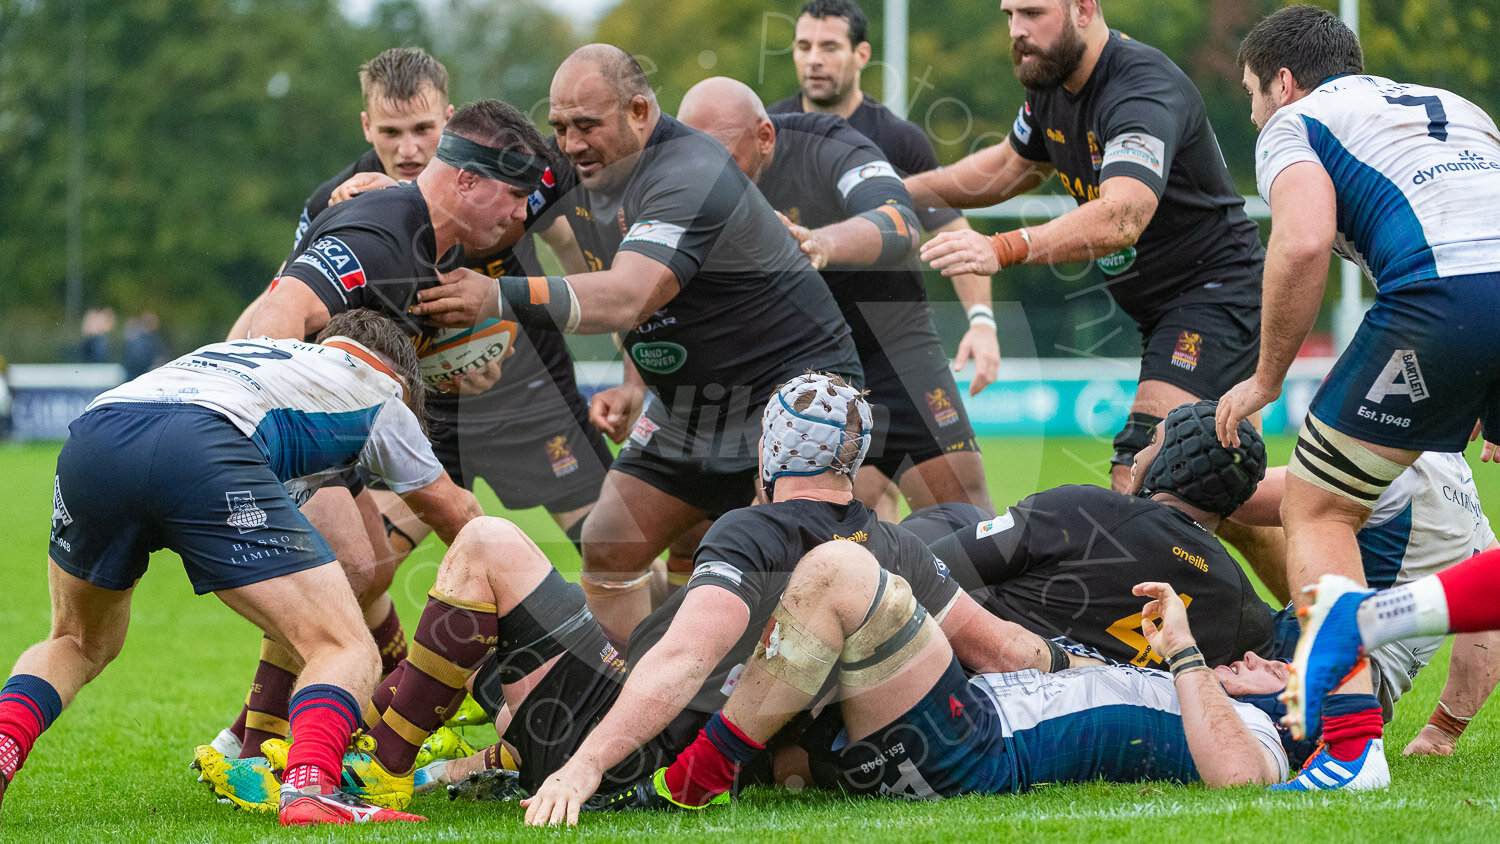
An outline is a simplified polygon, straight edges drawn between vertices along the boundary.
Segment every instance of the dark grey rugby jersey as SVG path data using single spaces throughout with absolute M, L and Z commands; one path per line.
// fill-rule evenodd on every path
M 1008 141 L 1026 159 L 1050 163 L 1078 204 L 1098 198 L 1101 181 L 1116 176 L 1130 176 L 1146 184 L 1159 196 L 1160 204 L 1135 246 L 1097 260 L 1115 300 L 1139 325 L 1150 325 L 1166 311 L 1183 304 L 1220 303 L 1259 308 L 1263 254 L 1256 224 L 1247 217 L 1205 113 L 1201 94 L 1181 70 L 1159 51 L 1112 30 L 1090 79 L 1076 96 L 1061 88 L 1028 92 Z
M 610 266 L 619 251 L 634 251 L 671 268 L 682 287 L 676 297 L 624 336 L 625 351 L 667 410 L 690 430 L 732 428 L 732 436 L 749 440 L 736 449 L 741 462 L 758 435 L 759 415 L 765 401 L 781 383 L 807 370 L 836 372 L 863 383 L 849 329 L 828 290 L 769 205 L 717 141 L 662 114 L 628 178 L 607 192 L 580 187 L 564 200 L 564 207 L 591 268 Z M 739 406 L 741 418 L 727 420 L 723 405 Z
M 798 561 L 817 546 L 836 539 L 854 540 L 868 550 L 884 568 L 907 579 L 916 600 L 933 616 L 947 609 L 960 588 L 948 575 L 948 568 L 912 532 L 878 519 L 874 512 L 856 500 L 844 505 L 808 500 L 793 500 L 734 510 L 714 522 L 696 552 L 694 572 L 689 582 L 638 626 L 631 637 L 628 658 L 632 665 L 664 635 L 686 595 L 693 589 L 710 586 L 726 589 L 744 601 L 750 616 L 745 632 L 705 682 L 693 704 L 706 713 L 721 707 L 729 692 L 737 667 L 748 661 L 765 630 Z

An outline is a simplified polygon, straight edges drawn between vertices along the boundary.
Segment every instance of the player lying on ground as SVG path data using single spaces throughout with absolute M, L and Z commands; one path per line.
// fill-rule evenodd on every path
M 267 339 L 210 345 L 98 397 L 72 426 L 58 460 L 48 574 L 53 606 L 52 633 L 21 656 L 0 695 L 0 797 L 41 733 L 84 686 L 114 660 L 125 640 L 133 590 L 151 551 L 165 547 L 181 556 L 197 594 L 211 592 L 300 657 L 304 666 L 290 705 L 290 731 L 297 739 L 278 795 L 282 824 L 336 823 L 418 819 L 409 815 L 382 811 L 337 790 L 340 760 L 378 675 L 379 657 L 348 584 L 326 543 L 298 510 L 288 489 L 316 486 L 316 478 L 359 464 L 384 479 L 447 538 L 479 510 L 474 497 L 451 482 L 431 452 L 419 422 L 422 389 L 413 346 L 391 321 L 367 311 L 352 311 L 329 323 L 319 345 Z
M 1152 599 L 1142 614 L 1162 617 L 1161 629 L 1148 621 L 1142 624 L 1154 646 L 1171 655 L 1173 673 L 1123 666 L 1095 666 L 1046 675 L 1032 670 L 966 677 L 942 632 L 899 577 L 882 569 L 860 544 L 839 540 L 817 547 L 798 564 L 777 607 L 772 625 L 724 706 L 673 763 L 628 790 L 593 801 L 591 808 L 700 807 L 725 798 L 740 772 L 793 717 L 836 688 L 837 704 L 830 703 L 800 740 L 811 756 L 803 780 L 852 793 L 930 799 L 969 793 L 1015 793 L 1042 782 L 1167 780 L 1204 782 L 1212 787 L 1276 782 L 1287 772 L 1287 759 L 1270 718 L 1251 705 L 1234 701 L 1225 691 L 1247 679 L 1227 668 L 1209 669 L 1194 646 L 1181 601 L 1167 583 L 1140 584 L 1137 592 Z M 576 823 L 584 801 L 576 795 L 546 791 L 525 802 L 529 824 Z
M 872 511 L 853 499 L 851 479 L 870 438 L 871 414 L 860 393 L 825 375 L 804 375 L 783 386 L 766 410 L 765 482 L 773 485 L 773 504 L 734 511 L 718 521 L 700 549 L 694 580 L 634 631 L 629 673 L 584 605 L 579 585 L 566 583 L 521 533 L 500 520 L 483 519 L 465 528 L 445 559 L 407 663 L 382 688 L 394 687 L 379 724 L 370 729 L 376 750 L 348 761 L 372 787 L 411 793 L 411 769 L 422 741 L 456 707 L 464 682 L 478 668 L 474 694 L 494 712 L 503 702 L 514 714 L 503 736 L 520 762 L 520 784 L 528 790 L 565 787 L 586 797 L 600 786 L 616 789 L 654 771 L 680 751 L 724 700 L 743 664 L 748 661 L 794 566 L 812 548 L 835 537 L 858 536 L 881 562 L 909 582 L 918 600 L 933 608 L 963 661 L 977 670 L 1067 668 L 1071 657 L 1040 638 L 984 612 L 943 574 L 946 569 L 911 533 L 877 519 Z M 238 776 L 208 765 L 217 791 L 234 798 Z M 487 661 L 484 640 L 499 642 Z M 799 449 L 812 458 L 787 456 Z

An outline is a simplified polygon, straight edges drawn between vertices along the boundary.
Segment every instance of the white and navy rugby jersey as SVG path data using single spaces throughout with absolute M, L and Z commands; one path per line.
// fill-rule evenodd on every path
M 402 387 L 369 350 L 346 338 L 330 338 L 331 345 L 310 344 L 294 340 L 261 338 L 208 345 L 98 396 L 87 409 L 115 403 L 183 403 L 201 406 L 221 414 L 261 449 L 278 478 L 285 482 L 302 479 L 292 490 L 294 494 L 315 487 L 315 481 L 359 463 L 387 482 L 394 492 L 405 493 L 431 484 L 443 472 L 415 415 L 402 403 Z
M 1388 487 L 1378 500 L 1363 528 L 1357 535 L 1367 582 L 1373 588 L 1381 589 L 1401 585 L 1448 568 L 1488 548 L 1497 540 L 1483 511 L 1473 479 L 1473 472 L 1462 454 L 1425 452 Z
M 1500 271 L 1500 221 L 1491 211 L 1500 205 L 1500 130 L 1482 109 L 1452 92 L 1365 75 L 1348 75 L 1327 80 L 1304 98 L 1279 109 L 1261 130 L 1256 149 L 1258 190 L 1268 200 L 1274 179 L 1290 165 L 1304 161 L 1319 163 L 1330 175 L 1337 197 L 1336 253 L 1362 266 L 1382 292 L 1419 280 Z

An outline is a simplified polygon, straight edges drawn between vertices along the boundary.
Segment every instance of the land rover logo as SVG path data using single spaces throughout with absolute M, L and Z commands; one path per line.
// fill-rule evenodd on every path
M 647 371 L 657 374 L 668 374 L 676 371 L 682 367 L 687 357 L 687 350 L 680 344 L 669 342 L 638 343 L 631 350 L 631 356 L 637 366 Z
M 1132 266 L 1137 256 L 1137 250 L 1132 246 L 1128 246 L 1120 250 L 1100 258 L 1096 262 L 1103 272 L 1109 275 L 1117 275 L 1126 271 Z

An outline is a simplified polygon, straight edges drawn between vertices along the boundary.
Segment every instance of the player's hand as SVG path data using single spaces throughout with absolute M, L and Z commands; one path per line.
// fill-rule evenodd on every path
M 1162 582 L 1144 582 L 1133 587 L 1132 593 L 1138 596 L 1152 598 L 1141 609 L 1142 632 L 1154 651 L 1164 659 L 1184 648 L 1194 645 L 1195 641 L 1189 628 L 1185 605 L 1170 584 Z M 1150 620 L 1150 616 L 1159 616 L 1160 626 Z
M 1500 463 L 1500 445 L 1486 439 L 1481 449 L 1480 462 L 1487 462 Z M 1481 421 L 1476 423 L 1469 439 L 1471 443 L 1483 437 L 1483 423 Z
M 417 291 L 418 302 L 411 309 L 411 314 L 425 317 L 429 324 L 444 327 L 471 327 L 486 319 L 499 318 L 499 288 L 496 280 L 468 268 L 461 268 L 441 275 L 439 285 Z
M 335 188 L 328 203 L 330 207 L 352 198 L 362 193 L 394 186 L 399 182 L 382 172 L 366 172 L 356 174 Z
M 1221 445 L 1227 448 L 1239 446 L 1238 426 L 1240 422 L 1259 411 L 1279 397 L 1281 389 L 1279 384 L 1269 387 L 1261 383 L 1258 374 L 1236 385 L 1219 400 L 1215 416 L 1216 432 Z
M 1406 747 L 1402 751 L 1403 756 L 1417 755 L 1422 756 L 1450 756 L 1454 754 L 1456 749 L 1456 741 L 1446 733 L 1429 723 L 1424 726 Z
M 953 371 L 958 373 L 972 357 L 975 365 L 975 373 L 969 387 L 969 396 L 976 396 L 998 377 L 998 367 L 1001 359 L 996 328 L 986 321 L 972 323 L 960 342 L 953 364 Z
M 457 374 L 443 380 L 438 386 L 439 391 L 473 395 L 485 392 L 498 382 L 502 374 L 502 363 L 515 353 L 515 346 L 510 346 L 503 355 L 475 371 L 461 374 Z
M 814 270 L 820 270 L 826 267 L 828 263 L 828 249 L 825 243 L 812 231 L 806 227 L 795 223 L 778 211 L 777 216 L 787 228 L 792 237 L 797 241 L 802 252 L 810 261 Z
M 571 761 L 545 780 L 533 795 L 520 801 L 522 806 L 526 808 L 525 823 L 529 825 L 577 825 L 582 804 L 597 790 L 601 780 L 601 773 L 575 760 Z
M 989 276 L 999 271 L 999 264 L 993 247 L 988 237 L 970 229 L 965 229 L 939 233 L 921 247 L 919 258 L 946 277 L 967 274 Z
M 616 444 L 623 442 L 643 407 L 648 389 L 642 384 L 627 383 L 619 386 L 600 391 L 594 394 L 590 401 L 589 418 L 598 430 Z

